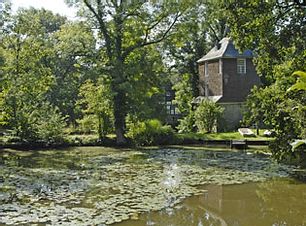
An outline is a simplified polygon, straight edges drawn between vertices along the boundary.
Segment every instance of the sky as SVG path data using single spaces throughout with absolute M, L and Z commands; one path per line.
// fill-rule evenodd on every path
M 37 8 L 44 8 L 53 11 L 54 13 L 58 13 L 61 15 L 67 16 L 69 19 L 73 19 L 74 18 L 76 14 L 76 10 L 74 8 L 70 8 L 65 4 L 64 0 L 11 0 L 12 4 L 13 11 L 16 12 L 19 7 L 23 7 L 28 8 L 32 6 L 32 7 Z

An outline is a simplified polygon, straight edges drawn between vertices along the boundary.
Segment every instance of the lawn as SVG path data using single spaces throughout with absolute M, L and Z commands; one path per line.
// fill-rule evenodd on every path
M 263 134 L 264 130 L 260 130 L 259 135 L 254 137 L 244 137 L 237 131 L 238 132 L 233 132 L 213 133 L 204 133 L 206 134 L 200 133 L 186 133 L 178 134 L 179 139 L 180 138 L 193 139 L 214 140 L 240 140 L 244 139 L 251 140 L 272 140 L 275 138 L 267 137 L 263 136 Z M 256 130 L 253 130 L 254 134 L 256 134 Z

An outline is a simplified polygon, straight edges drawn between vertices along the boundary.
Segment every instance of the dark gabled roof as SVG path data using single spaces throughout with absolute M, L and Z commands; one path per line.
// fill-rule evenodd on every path
M 242 53 L 239 53 L 239 52 L 235 47 L 231 39 L 232 38 L 223 38 L 219 43 L 219 48 L 216 46 L 211 49 L 207 54 L 197 61 L 197 63 L 200 63 L 209 60 L 217 59 L 222 58 L 240 58 L 238 57 L 245 58 L 252 58 L 253 56 L 253 54 L 251 50 L 247 50 Z

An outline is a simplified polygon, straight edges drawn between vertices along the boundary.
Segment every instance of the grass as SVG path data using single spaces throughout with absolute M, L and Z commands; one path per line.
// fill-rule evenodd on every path
M 233 132 L 213 133 L 207 133 L 203 134 L 199 133 L 188 133 L 178 134 L 178 138 L 193 139 L 214 140 L 240 140 L 244 139 L 251 140 L 272 140 L 275 138 L 267 137 L 263 136 L 263 134 L 264 130 L 260 130 L 259 135 L 254 137 L 244 137 L 238 132 Z M 253 130 L 254 134 L 256 134 L 256 130 Z
M 267 141 L 275 139 L 263 136 L 264 130 L 260 130 L 260 134 L 255 137 L 244 137 L 238 132 L 210 133 L 200 134 L 202 133 L 190 133 L 176 134 L 175 139 L 169 142 L 169 144 L 178 145 L 195 144 L 199 143 L 199 140 L 241 140 L 245 139 L 250 140 L 256 140 L 258 141 L 263 140 Z M 110 134 L 103 142 L 99 142 L 98 135 L 96 134 L 71 134 L 66 136 L 63 144 L 66 145 L 77 146 L 82 145 L 88 145 L 92 146 L 99 145 L 114 146 L 116 145 L 115 136 L 114 134 Z M 0 147 L 3 145 L 14 145 L 18 139 L 14 137 L 6 135 L 4 136 L 0 136 Z M 255 130 L 252 131 L 256 134 Z

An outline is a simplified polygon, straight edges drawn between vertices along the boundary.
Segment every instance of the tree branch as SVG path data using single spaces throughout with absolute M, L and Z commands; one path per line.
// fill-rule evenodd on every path
M 97 4 L 97 10 L 99 11 L 95 11 L 95 10 L 92 5 L 87 1 L 89 0 L 83 0 L 84 3 L 89 10 L 93 13 L 95 17 L 98 21 L 100 28 L 101 31 L 104 37 L 107 51 L 107 56 L 108 54 L 109 58 L 112 56 L 111 39 L 108 31 L 104 20 L 103 19 L 103 12 L 101 8 L 100 9 L 102 2 L 101 4 L 101 0 L 96 0 Z
M 280 19 L 284 19 L 282 18 L 293 9 L 294 9 L 295 5 L 294 3 L 290 5 L 285 6 L 287 7 L 282 6 L 284 7 L 278 6 L 281 8 L 286 10 L 282 12 L 280 12 L 280 13 L 275 19 L 275 23 L 277 23 Z
M 215 37 L 218 43 L 219 41 L 220 43 L 220 40 L 216 32 L 210 23 L 208 23 L 209 28 L 212 30 L 213 34 Z
M 154 40 L 150 41 L 147 40 L 149 35 L 150 30 L 151 30 L 157 26 L 162 20 L 159 19 L 159 23 L 155 23 L 148 28 L 146 30 L 145 38 L 141 41 L 137 42 L 136 44 L 129 47 L 123 52 L 123 59 L 125 59 L 130 53 L 136 49 L 144 47 L 149 45 L 156 44 L 162 41 L 167 38 L 169 33 L 180 17 L 181 15 L 181 13 L 177 13 L 173 21 L 170 25 L 162 35 L 161 37 Z

